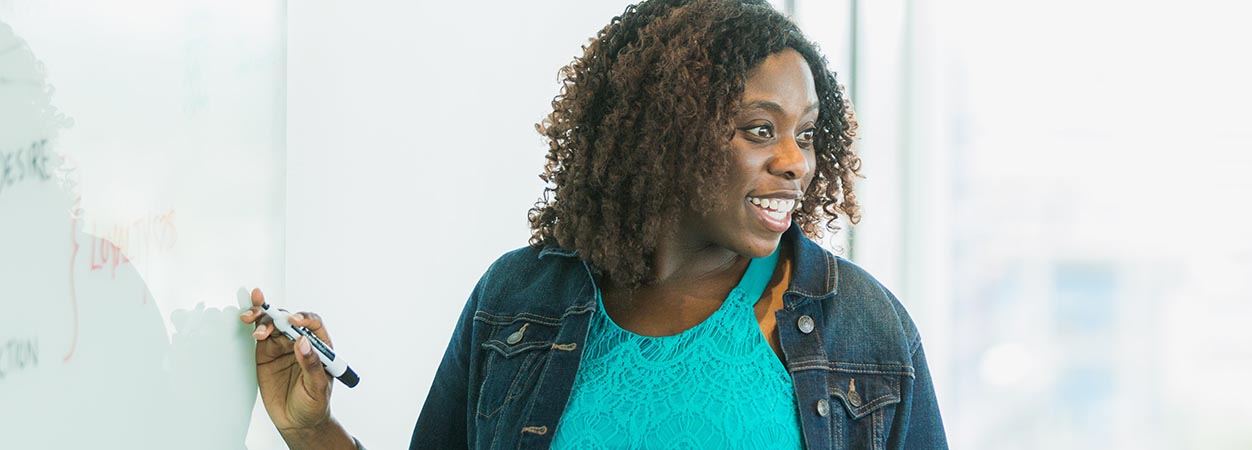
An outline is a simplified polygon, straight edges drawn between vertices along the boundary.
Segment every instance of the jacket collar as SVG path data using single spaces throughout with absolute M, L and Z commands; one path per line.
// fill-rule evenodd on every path
M 577 257 L 577 250 L 568 250 L 553 244 L 551 244 L 543 247 L 539 253 L 537 258 L 541 259 L 545 256 L 550 255 L 554 255 L 566 257 Z
M 824 299 L 832 297 L 837 294 L 837 259 L 828 251 L 802 233 L 797 225 L 793 224 L 784 234 L 780 245 L 792 245 L 793 273 L 788 288 L 784 294 L 784 305 L 790 309 L 795 309 L 815 299 Z M 573 258 L 578 256 L 578 251 L 565 249 L 555 245 L 547 245 L 539 252 L 538 259 L 551 255 Z
M 793 310 L 813 300 L 822 300 L 834 297 L 837 292 L 838 270 L 836 257 L 818 244 L 803 234 L 794 221 L 792 225 L 783 235 L 782 245 L 792 244 L 793 271 L 790 283 L 784 294 L 784 306 Z

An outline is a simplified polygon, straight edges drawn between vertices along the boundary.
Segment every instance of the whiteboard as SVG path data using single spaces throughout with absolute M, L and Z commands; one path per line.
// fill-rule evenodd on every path
M 237 320 L 245 289 L 258 286 L 281 299 L 284 290 L 285 162 L 285 7 L 281 1 L 0 1 L 0 448 L 47 449 L 85 448 L 244 449 L 251 429 L 273 430 L 258 408 L 250 331 Z

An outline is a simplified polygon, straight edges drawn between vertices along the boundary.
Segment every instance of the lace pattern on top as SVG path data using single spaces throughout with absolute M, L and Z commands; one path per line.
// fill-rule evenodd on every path
M 603 299 L 592 321 L 587 344 L 566 409 L 556 429 L 552 449 L 802 449 L 801 430 L 792 379 L 762 335 L 753 308 L 773 273 L 778 257 L 777 249 L 770 257 L 752 259 L 746 272 L 719 309 L 703 322 L 677 335 L 656 337 L 642 336 L 619 327 L 604 311 Z

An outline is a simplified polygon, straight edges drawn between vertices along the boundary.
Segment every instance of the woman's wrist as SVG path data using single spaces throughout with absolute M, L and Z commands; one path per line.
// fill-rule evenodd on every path
M 280 429 L 279 432 L 291 450 L 357 450 L 357 446 L 353 438 L 347 432 L 338 421 L 331 417 L 324 422 L 316 426 L 300 428 Z

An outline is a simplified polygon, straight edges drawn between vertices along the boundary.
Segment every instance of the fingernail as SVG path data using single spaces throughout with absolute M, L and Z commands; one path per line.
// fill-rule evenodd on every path
M 305 355 L 309 355 L 312 353 L 310 341 L 306 338 L 302 338 L 299 343 L 300 352 Z
M 253 332 L 254 336 L 259 337 L 264 336 L 264 332 L 265 328 L 264 326 L 260 326 Z
M 251 310 L 247 310 L 240 314 L 241 319 L 242 318 L 245 318 L 251 315 L 252 311 Z
M 303 315 L 298 313 L 291 315 L 292 320 L 293 319 L 299 321 L 303 321 L 305 320 Z

